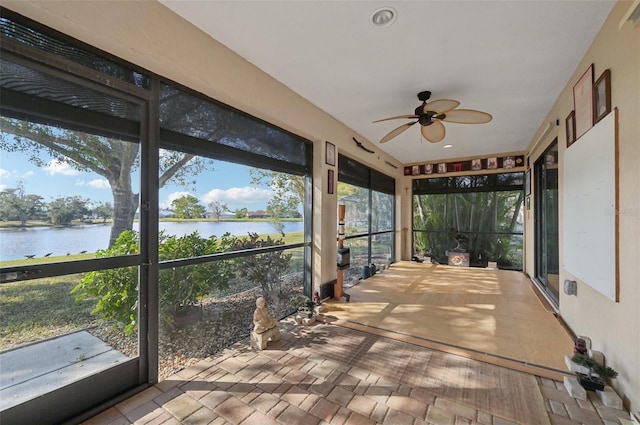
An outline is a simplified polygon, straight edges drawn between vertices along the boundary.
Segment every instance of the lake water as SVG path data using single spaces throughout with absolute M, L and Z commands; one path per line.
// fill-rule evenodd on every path
M 20 229 L 12 228 L 0 229 L 0 261 L 24 259 L 26 255 L 34 255 L 41 258 L 49 252 L 53 256 L 71 254 L 77 254 L 83 251 L 92 252 L 107 248 L 111 226 L 107 225 L 89 225 L 58 228 L 48 227 L 36 227 Z M 197 231 L 204 237 L 214 235 L 219 237 L 228 232 L 233 235 L 243 236 L 250 232 L 261 234 L 269 234 L 276 233 L 274 225 L 268 222 L 160 222 L 160 230 L 164 230 L 167 234 L 181 236 Z M 304 222 L 284 222 L 284 233 L 304 231 Z M 134 230 L 138 230 L 138 223 L 134 223 Z

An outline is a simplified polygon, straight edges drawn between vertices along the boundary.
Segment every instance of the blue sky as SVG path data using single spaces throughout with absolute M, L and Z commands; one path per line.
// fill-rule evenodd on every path
M 16 187 L 21 180 L 27 194 L 36 194 L 42 196 L 46 202 L 62 196 L 80 196 L 96 202 L 113 202 L 111 191 L 106 179 L 94 173 L 79 172 L 67 164 L 54 161 L 50 158 L 43 158 L 47 166 L 39 167 L 29 162 L 25 154 L 0 151 L 0 190 Z M 187 188 L 177 185 L 168 185 L 160 190 L 160 208 L 167 208 L 173 200 L 188 193 L 198 198 L 205 207 L 210 201 L 219 200 L 227 204 L 230 211 L 243 208 L 253 211 L 265 208 L 273 192 L 267 187 L 257 188 L 250 185 L 249 167 L 214 160 L 213 171 L 203 173 L 197 176 L 195 188 Z M 138 175 L 133 177 L 135 191 L 139 190 Z

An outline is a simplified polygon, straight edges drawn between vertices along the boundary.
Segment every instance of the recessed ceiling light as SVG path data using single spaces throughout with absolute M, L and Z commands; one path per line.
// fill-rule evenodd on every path
M 447 144 L 442 147 L 445 149 L 451 148 L 454 146 L 450 144 Z
M 385 27 L 389 26 L 394 23 L 397 17 L 397 11 L 390 7 L 382 7 L 375 10 L 371 15 L 371 22 L 376 26 L 381 27 Z

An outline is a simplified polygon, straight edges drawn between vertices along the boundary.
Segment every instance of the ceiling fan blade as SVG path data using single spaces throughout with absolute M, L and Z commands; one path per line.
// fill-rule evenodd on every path
M 493 116 L 485 112 L 475 110 L 467 109 L 456 109 L 445 112 L 446 117 L 442 121 L 455 123 L 472 124 L 480 124 L 490 122 Z
M 397 116 L 381 119 L 372 122 L 375 123 L 383 121 L 398 119 L 415 119 L 420 118 L 416 115 L 400 115 L 402 116 Z
M 424 138 L 428 141 L 432 143 L 437 143 L 443 140 L 446 133 L 444 125 L 439 121 L 433 121 L 433 123 L 427 126 L 421 126 L 421 132 Z
M 426 113 L 429 111 L 434 112 L 438 114 L 448 111 L 455 108 L 461 104 L 458 101 L 449 99 L 439 99 L 441 100 L 436 100 L 428 103 L 424 105 L 423 112 Z
M 384 143 L 387 142 L 393 138 L 397 136 L 418 122 L 416 121 L 414 122 L 405 124 L 393 130 L 383 137 L 380 141 L 380 143 Z

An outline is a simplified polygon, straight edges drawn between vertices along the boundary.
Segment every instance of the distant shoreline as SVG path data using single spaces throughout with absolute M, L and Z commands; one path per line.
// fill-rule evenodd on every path
M 5 228 L 22 228 L 45 227 L 57 227 L 61 228 L 68 227 L 92 225 L 110 225 L 113 220 L 108 219 L 105 221 L 99 220 L 74 221 L 69 225 L 53 225 L 44 221 L 32 220 L 23 225 L 18 221 L 0 221 L 0 229 Z M 231 218 L 222 218 L 218 220 L 213 218 L 184 219 L 168 218 L 160 218 L 159 222 L 272 222 L 272 218 L 245 218 L 241 219 Z M 303 218 L 281 218 L 279 222 L 298 222 L 303 221 Z M 134 222 L 139 222 L 139 219 L 134 219 Z

